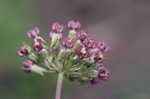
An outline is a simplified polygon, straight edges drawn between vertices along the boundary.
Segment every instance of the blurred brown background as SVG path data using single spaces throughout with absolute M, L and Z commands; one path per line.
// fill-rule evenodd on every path
M 43 78 L 37 76 L 33 74 L 25 74 L 19 71 L 20 63 L 21 59 L 15 55 L 17 49 L 21 42 L 27 39 L 25 35 L 26 30 L 33 27 L 37 25 L 45 32 L 49 32 L 51 23 L 58 21 L 62 23 L 66 23 L 68 21 L 73 19 L 78 20 L 82 23 L 84 29 L 88 30 L 89 34 L 98 40 L 104 40 L 112 47 L 111 52 L 107 55 L 110 57 L 107 65 L 110 69 L 112 73 L 111 80 L 105 83 L 94 86 L 80 86 L 76 84 L 65 81 L 63 89 L 63 99 L 150 99 L 150 77 L 149 79 L 150 71 L 150 32 L 150 0 L 0 0 L 0 46 L 1 44 L 0 51 L 0 99 L 50 99 L 49 95 L 53 95 L 55 90 L 55 76 L 51 76 Z

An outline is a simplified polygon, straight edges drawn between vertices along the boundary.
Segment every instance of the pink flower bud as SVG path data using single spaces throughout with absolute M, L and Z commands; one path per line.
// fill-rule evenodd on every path
M 78 36 L 79 40 L 84 41 L 88 36 L 88 35 L 84 30 L 80 30 L 78 33 Z
M 45 49 L 45 40 L 42 39 L 44 38 L 39 37 L 35 39 L 32 44 L 32 48 L 36 51 L 41 51 L 44 47 Z
M 22 46 L 21 46 L 17 52 L 18 56 L 23 56 L 27 55 L 30 51 L 30 47 L 29 49 L 28 47 L 24 45 Z
M 104 66 L 101 66 L 96 69 L 99 71 L 99 79 L 104 80 L 109 80 L 109 77 L 110 73 L 108 69 Z
M 96 48 L 97 46 L 97 42 L 92 39 L 89 37 L 88 37 L 83 40 L 83 44 L 89 48 Z
M 102 63 L 104 62 L 104 57 L 101 51 L 99 50 L 97 51 L 96 52 L 94 58 L 95 61 L 101 64 Z
M 77 54 L 80 58 L 81 59 L 90 57 L 90 54 L 88 48 L 87 48 L 82 45 L 77 49 L 76 54 L 77 52 Z
M 76 40 L 72 40 L 68 38 L 67 38 L 62 41 L 62 45 L 67 48 L 73 48 L 76 42 Z
M 73 29 L 80 29 L 81 25 L 79 21 L 76 21 L 72 20 L 68 22 L 68 28 Z
M 22 61 L 22 65 L 26 66 L 24 67 L 29 67 L 33 65 L 32 61 L 31 60 L 27 60 L 23 62 Z
M 53 23 L 52 26 L 52 30 L 57 32 L 58 33 L 62 33 L 64 29 L 64 26 L 59 24 L 60 23 L 55 22 L 57 23 Z
M 38 27 L 33 28 L 35 29 L 31 29 L 27 32 L 27 36 L 30 38 L 35 38 L 40 32 Z
M 103 52 L 108 52 L 110 49 L 110 47 L 106 45 L 107 44 L 103 41 L 99 41 L 97 44 L 98 48 L 101 48 L 99 49 Z

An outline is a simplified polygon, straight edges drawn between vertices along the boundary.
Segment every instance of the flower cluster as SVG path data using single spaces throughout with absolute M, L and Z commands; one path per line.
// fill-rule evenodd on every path
M 56 23 L 52 24 L 52 29 L 53 30 L 48 33 L 48 40 L 44 40 L 42 34 L 39 29 L 40 28 L 36 27 L 28 31 L 27 34 L 28 38 L 32 40 L 32 44 L 24 44 L 18 49 L 17 54 L 22 57 L 24 56 L 28 59 L 23 62 L 22 63 L 23 67 L 21 69 L 22 71 L 27 72 L 33 72 L 42 75 L 43 77 L 45 73 L 56 73 L 63 72 L 66 78 L 67 78 L 72 81 L 77 81 L 82 83 L 86 83 L 90 82 L 91 84 L 95 84 L 109 79 L 110 71 L 104 66 L 104 62 L 108 59 L 103 55 L 109 51 L 110 47 L 106 45 L 107 44 L 103 41 L 97 41 L 93 39 L 90 35 L 88 35 L 86 31 L 81 29 L 81 25 L 80 22 L 71 20 L 73 21 L 69 21 L 67 25 L 65 26 L 56 22 Z M 64 31 L 64 27 L 67 27 L 67 30 Z M 66 34 L 63 32 L 67 32 Z

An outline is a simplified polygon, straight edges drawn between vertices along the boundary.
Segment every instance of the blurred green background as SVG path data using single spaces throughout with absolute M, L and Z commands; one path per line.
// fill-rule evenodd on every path
M 112 50 L 108 56 L 110 57 L 108 64 L 110 69 L 112 73 L 112 80 L 100 85 L 92 86 L 82 86 L 72 83 L 65 80 L 63 88 L 63 99 L 150 99 L 150 81 L 149 77 L 150 73 L 149 60 L 150 53 L 149 52 L 150 48 L 149 44 L 150 40 L 150 0 L 112 0 L 114 1 L 107 0 L 0 0 L 0 99 L 53 99 L 55 90 L 56 76 L 54 75 L 49 75 L 46 77 L 41 77 L 37 75 L 33 74 L 27 74 L 19 70 L 21 66 L 21 61 L 24 60 L 16 55 L 16 52 L 23 41 L 29 42 L 26 35 L 26 31 L 31 28 L 38 25 L 42 31 L 48 33 L 51 22 L 59 21 L 63 23 L 71 19 L 75 19 L 79 20 L 90 33 L 95 39 L 100 40 L 105 40 L 112 46 Z

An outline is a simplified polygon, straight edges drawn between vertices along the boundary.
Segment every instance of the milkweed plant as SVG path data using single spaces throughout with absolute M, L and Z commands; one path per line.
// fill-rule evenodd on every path
M 66 25 L 59 24 L 58 22 L 52 24 L 51 29 L 51 30 L 47 35 L 45 39 L 42 37 L 46 36 L 44 34 L 43 36 L 38 27 L 29 30 L 27 33 L 28 38 L 32 41 L 31 45 L 24 42 L 17 52 L 18 55 L 22 57 L 26 57 L 27 59 L 26 60 L 22 62 L 22 65 L 21 70 L 25 72 L 32 72 L 40 75 L 43 76 L 48 73 L 54 73 L 58 75 L 57 85 L 56 90 L 56 94 L 55 99 L 61 99 L 61 90 L 62 86 L 63 78 L 65 78 L 71 81 L 74 81 L 85 84 L 89 84 L 88 83 L 93 85 L 110 79 L 110 73 L 109 71 L 104 64 L 104 63 L 107 59 L 108 58 L 104 55 L 109 51 L 110 47 L 103 41 L 97 41 L 92 38 L 85 30 L 81 29 L 81 25 L 79 21 L 70 20 Z

